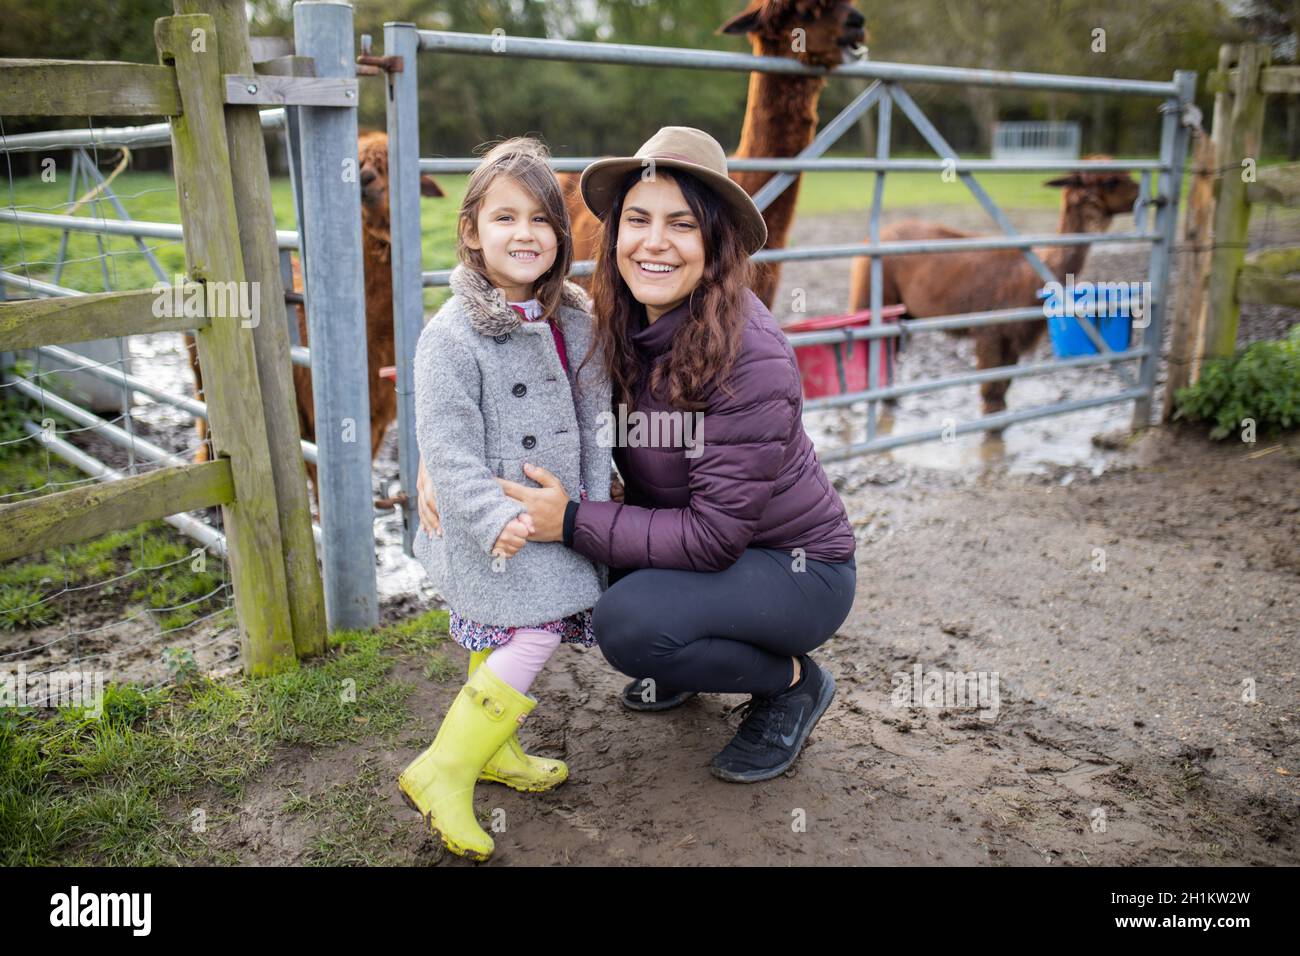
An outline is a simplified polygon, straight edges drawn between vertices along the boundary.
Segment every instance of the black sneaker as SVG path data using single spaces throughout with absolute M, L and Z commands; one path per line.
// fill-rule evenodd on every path
M 625 687 L 620 699 L 624 706 L 634 711 L 662 711 L 674 708 L 684 703 L 698 693 L 693 691 L 677 691 L 654 686 L 648 678 L 634 680 Z
M 800 682 L 770 699 L 754 697 L 736 709 L 743 711 L 744 719 L 730 743 L 712 759 L 710 770 L 716 777 L 731 782 L 751 783 L 770 779 L 783 773 L 797 758 L 807 738 L 830 703 L 835 693 L 835 679 L 805 655 L 799 658 L 802 670 Z

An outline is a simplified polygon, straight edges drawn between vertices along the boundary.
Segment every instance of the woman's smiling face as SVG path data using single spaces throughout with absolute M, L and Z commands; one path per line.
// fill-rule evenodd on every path
M 617 263 L 620 274 L 635 298 L 646 307 L 648 321 L 652 322 L 685 301 L 703 276 L 705 255 L 701 226 L 685 199 L 677 183 L 665 172 L 648 179 L 640 179 L 625 195 L 617 228 Z

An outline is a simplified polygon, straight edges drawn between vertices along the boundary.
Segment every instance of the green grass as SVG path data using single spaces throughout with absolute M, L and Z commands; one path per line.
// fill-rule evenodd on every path
M 223 801 L 238 800 L 248 782 L 268 765 L 278 749 L 295 745 L 324 747 L 376 737 L 389 746 L 411 719 L 405 703 L 412 686 L 387 678 L 394 650 L 428 652 L 446 640 L 447 613 L 435 610 L 382 630 L 337 632 L 330 637 L 328 653 L 291 671 L 263 679 L 202 680 L 152 691 L 114 685 L 107 688 L 100 719 L 67 709 L 49 716 L 9 707 L 0 712 L 0 865 L 173 865 L 199 859 L 232 862 L 210 836 L 224 818 Z M 315 809 L 327 815 L 313 853 L 313 862 L 380 862 L 366 839 L 375 826 L 376 810 L 366 795 L 373 787 L 374 769 L 363 766 L 359 775 Z M 195 833 L 189 825 L 194 807 L 205 810 L 208 829 Z M 301 813 L 309 804 L 292 793 L 284 809 Z

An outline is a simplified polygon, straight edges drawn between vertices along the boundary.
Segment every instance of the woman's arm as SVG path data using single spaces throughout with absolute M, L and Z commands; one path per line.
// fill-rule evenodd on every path
M 704 412 L 701 429 L 702 453 L 688 461 L 690 500 L 685 508 L 650 508 L 612 502 L 568 502 L 561 538 L 571 547 L 591 559 L 613 567 L 636 568 L 670 568 L 700 571 L 721 571 L 735 562 L 750 543 L 757 524 L 772 495 L 797 409 L 797 395 L 772 396 L 768 393 L 763 398 L 741 403 L 722 401 Z

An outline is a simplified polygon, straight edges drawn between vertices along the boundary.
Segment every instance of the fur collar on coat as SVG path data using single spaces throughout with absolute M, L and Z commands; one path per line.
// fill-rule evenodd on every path
M 450 286 L 453 292 L 461 298 L 466 315 L 473 329 L 482 335 L 493 336 L 511 333 L 524 322 L 518 313 L 510 307 L 503 292 L 475 270 L 462 263 L 455 267 L 450 277 Z M 586 291 L 571 281 L 565 280 L 560 305 L 590 313 L 591 306 Z

